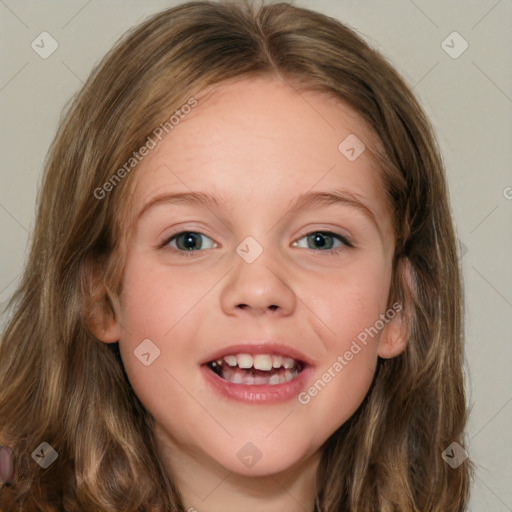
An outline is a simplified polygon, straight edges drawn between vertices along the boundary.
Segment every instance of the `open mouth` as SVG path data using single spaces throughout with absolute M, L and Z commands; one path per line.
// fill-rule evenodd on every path
M 221 378 L 233 384 L 252 385 L 277 385 L 289 382 L 299 375 L 305 368 L 305 363 L 292 358 L 274 354 L 256 354 L 254 355 L 242 353 L 229 355 L 207 363 L 208 368 Z

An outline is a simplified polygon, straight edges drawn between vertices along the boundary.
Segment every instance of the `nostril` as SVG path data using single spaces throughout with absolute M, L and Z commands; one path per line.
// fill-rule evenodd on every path
M 239 304 L 238 303 L 237 308 L 243 309 L 242 310 L 247 308 L 248 306 L 249 305 L 245 304 L 241 303 L 243 304 Z M 268 309 L 274 310 L 278 309 L 279 306 L 275 305 L 271 305 L 267 307 L 269 308 Z

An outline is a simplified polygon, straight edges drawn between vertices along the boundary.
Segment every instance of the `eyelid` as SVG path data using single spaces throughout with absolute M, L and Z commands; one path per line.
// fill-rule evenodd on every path
M 215 246 L 214 248 L 218 247 L 219 244 L 212 238 L 202 232 L 196 230 L 190 229 L 180 229 L 165 236 L 162 242 L 158 244 L 158 248 L 163 248 L 169 245 L 172 240 L 177 238 L 177 237 L 186 233 L 191 233 L 202 237 L 207 238 L 212 241 Z M 175 250 L 179 252 L 201 252 L 199 251 L 183 251 L 170 246 Z
M 329 236 L 338 240 L 341 244 L 343 246 L 350 248 L 355 248 L 352 242 L 345 236 L 330 230 L 316 229 L 318 230 L 313 230 L 306 233 L 300 236 L 294 240 L 294 244 L 300 240 L 313 234 L 318 233 Z M 331 249 L 324 250 L 318 249 L 309 249 L 313 251 L 321 253 L 322 252 L 326 253 L 334 251 L 337 251 L 341 248 L 339 247 Z
M 309 228 L 309 229 L 303 232 L 297 237 L 296 237 L 294 241 L 300 240 L 300 239 L 315 233 L 321 233 L 332 236 L 335 238 L 339 239 L 342 243 L 351 248 L 355 247 L 353 243 L 352 238 L 350 235 L 340 233 L 340 232 L 336 231 L 336 228 L 312 228 L 314 229 Z

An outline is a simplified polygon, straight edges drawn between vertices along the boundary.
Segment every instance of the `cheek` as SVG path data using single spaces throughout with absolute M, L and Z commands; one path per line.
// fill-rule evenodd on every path
M 141 253 L 136 255 L 127 263 L 121 299 L 122 307 L 122 323 L 130 337 L 136 336 L 153 337 L 157 339 L 165 338 L 195 306 L 206 290 L 209 282 L 204 275 L 199 272 L 192 273 L 172 270 Z
M 204 414 L 204 410 L 190 411 L 191 396 L 198 396 L 201 392 L 197 360 L 198 340 L 206 338 L 201 332 L 208 320 L 220 313 L 214 310 L 215 293 L 209 293 L 223 275 L 223 270 L 198 270 L 191 267 L 180 269 L 172 269 L 156 260 L 154 256 L 135 250 L 127 260 L 121 300 L 121 318 L 123 330 L 119 344 L 123 363 L 133 389 L 146 408 L 156 416 L 168 414 L 169 409 L 180 410 L 189 410 L 189 415 L 197 415 L 199 421 Z
M 317 369 L 315 379 L 299 397 L 299 401 L 310 413 L 310 418 L 317 418 L 317 432 L 334 431 L 351 417 L 362 402 L 371 384 L 377 364 L 377 347 L 382 329 L 380 315 L 386 311 L 390 280 L 390 270 L 385 261 L 365 261 L 340 271 L 339 276 L 330 275 L 323 283 L 310 281 L 311 288 L 303 290 L 312 300 L 311 308 L 320 319 L 325 327 L 323 337 L 325 352 L 321 367 Z M 321 288 L 325 293 L 318 293 Z
M 135 255 L 127 263 L 121 298 L 121 310 L 122 334 L 119 342 L 121 355 L 126 372 L 133 388 L 138 397 L 149 410 L 154 409 L 156 404 L 181 405 L 182 395 L 179 391 L 179 383 L 185 378 L 186 364 L 190 363 L 194 348 L 186 334 L 194 330 L 194 317 L 191 313 L 204 291 L 200 278 L 187 279 L 184 275 L 177 272 L 170 273 L 165 267 L 149 264 L 148 259 Z
M 327 336 L 323 336 L 330 348 L 342 351 L 347 350 L 351 340 L 356 338 L 358 334 L 374 325 L 380 314 L 385 312 L 387 304 L 391 275 L 390 265 L 383 259 L 374 259 L 367 257 L 338 270 L 339 272 L 330 272 L 324 276 L 320 276 L 304 281 L 300 294 L 306 298 L 307 304 L 315 315 L 321 320 L 326 329 Z
M 315 380 L 299 395 L 298 399 L 308 423 L 309 430 L 313 433 L 312 444 L 321 445 L 326 439 L 351 418 L 362 403 L 370 387 L 375 372 L 376 358 L 367 348 L 361 348 L 360 353 L 352 354 L 350 362 L 346 357 L 345 353 L 338 354 L 329 364 L 319 370 Z

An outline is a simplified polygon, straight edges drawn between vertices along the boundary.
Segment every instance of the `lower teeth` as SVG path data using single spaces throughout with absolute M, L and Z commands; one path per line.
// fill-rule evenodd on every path
M 231 367 L 227 365 L 223 365 L 220 367 L 212 368 L 214 372 L 222 378 L 234 384 L 255 385 L 276 385 L 290 381 L 300 373 L 297 368 L 291 369 L 286 369 L 282 368 L 278 370 L 268 371 L 262 371 L 251 369 L 241 369 L 237 367 Z

